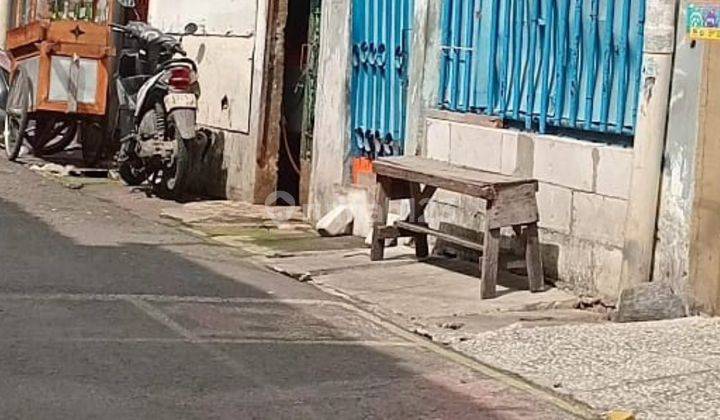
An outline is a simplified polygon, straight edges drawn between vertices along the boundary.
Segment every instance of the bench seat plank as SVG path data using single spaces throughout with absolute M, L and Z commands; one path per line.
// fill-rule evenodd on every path
M 485 199 L 494 199 L 499 191 L 528 184 L 537 185 L 537 181 L 524 179 L 462 167 L 445 162 L 414 156 L 405 156 L 405 157 L 377 159 L 374 163 L 375 172 L 379 175 L 432 186 L 441 189 Z

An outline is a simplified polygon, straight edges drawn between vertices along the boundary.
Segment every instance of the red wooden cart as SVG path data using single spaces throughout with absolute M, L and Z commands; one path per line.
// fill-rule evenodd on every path
M 107 135 L 108 97 L 114 52 L 111 30 L 108 25 L 119 20 L 121 15 L 120 7 L 115 0 L 13 0 L 12 24 L 7 36 L 7 47 L 13 58 L 13 66 L 10 78 L 5 134 L 6 153 L 11 160 L 17 159 L 23 144 L 29 144 L 37 155 L 49 155 L 63 150 L 76 138 L 80 141 L 86 163 L 93 164 L 101 157 Z

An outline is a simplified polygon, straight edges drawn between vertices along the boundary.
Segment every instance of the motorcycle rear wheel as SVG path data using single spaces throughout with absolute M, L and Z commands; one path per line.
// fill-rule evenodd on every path
M 126 186 L 132 187 L 136 187 L 141 185 L 147 178 L 144 170 L 140 169 L 136 169 L 130 161 L 126 161 L 121 163 L 118 169 L 119 175 L 121 179 Z
M 186 142 L 181 136 L 179 132 L 176 128 L 176 123 L 172 117 L 168 120 L 167 133 L 167 137 L 174 140 L 176 147 L 173 161 L 163 169 L 160 178 L 153 183 L 153 191 L 157 197 L 176 200 L 182 197 L 188 184 L 190 171 L 190 158 L 188 148 Z

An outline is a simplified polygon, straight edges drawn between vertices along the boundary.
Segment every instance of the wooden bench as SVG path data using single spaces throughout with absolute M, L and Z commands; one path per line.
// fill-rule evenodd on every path
M 386 240 L 403 237 L 414 237 L 417 257 L 423 259 L 429 257 L 428 236 L 434 236 L 449 242 L 481 253 L 481 298 L 488 299 L 496 297 L 497 282 L 500 260 L 501 228 L 512 227 L 524 247 L 530 290 L 537 293 L 545 289 L 538 233 L 537 181 L 517 178 L 460 167 L 444 162 L 417 157 L 378 159 L 374 164 L 378 184 L 374 217 L 374 227 L 371 257 L 373 261 L 383 260 Z M 477 210 L 485 213 L 484 241 L 478 243 L 430 228 L 425 222 L 424 213 L 433 196 L 440 189 L 476 197 L 485 200 L 485 208 Z M 390 200 L 410 199 L 410 214 L 406 220 L 398 222 L 393 226 L 387 226 Z

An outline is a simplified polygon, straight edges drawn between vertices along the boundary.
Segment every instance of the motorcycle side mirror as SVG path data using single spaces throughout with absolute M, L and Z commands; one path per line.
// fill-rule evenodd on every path
M 134 9 L 136 6 L 136 1 L 134 0 L 118 0 L 119 3 L 122 7 L 130 9 Z
M 198 25 L 194 23 L 189 23 L 185 26 L 184 30 L 184 34 L 185 36 L 190 35 L 194 35 L 199 29 Z

